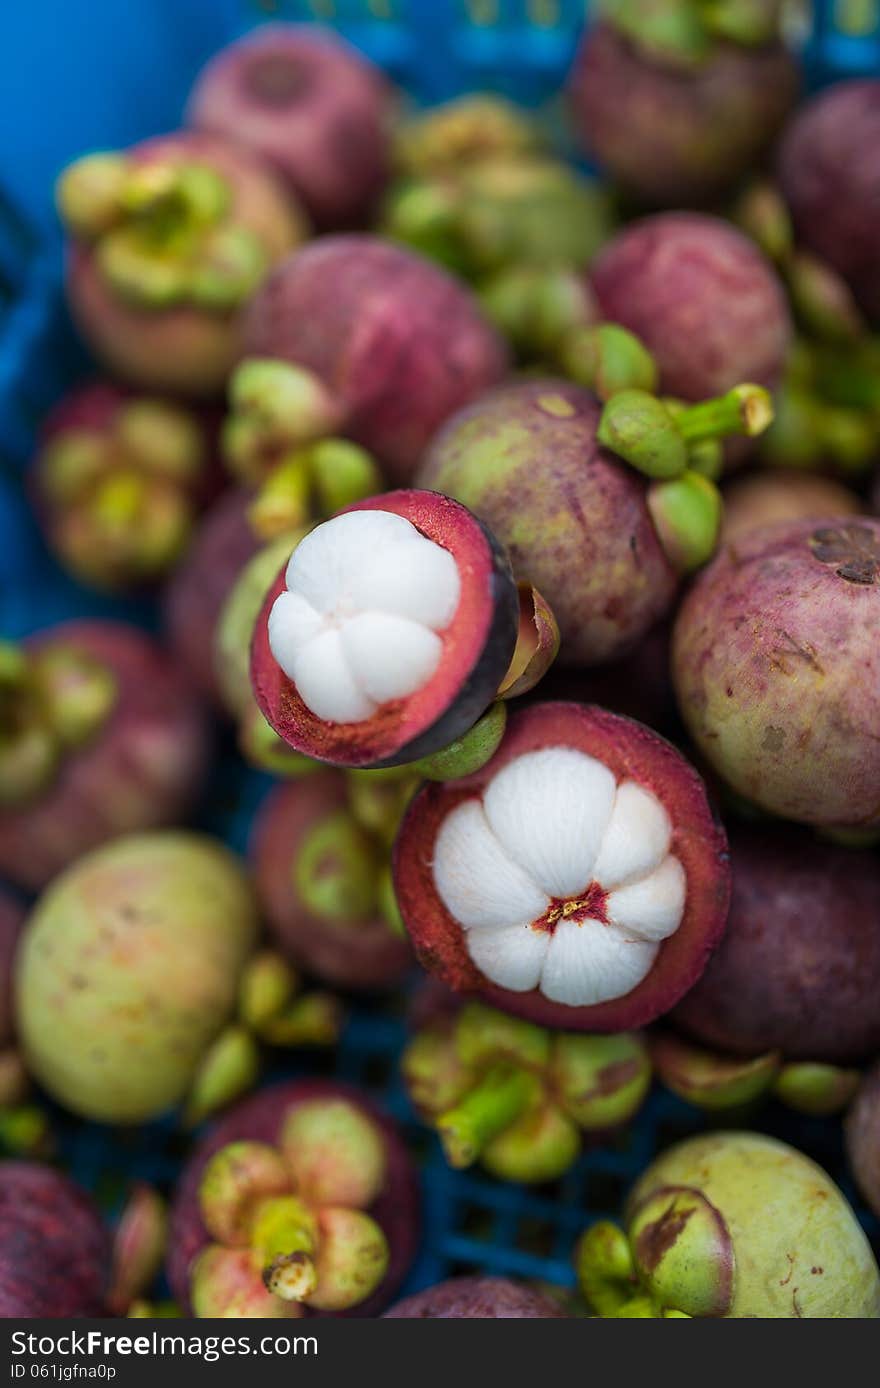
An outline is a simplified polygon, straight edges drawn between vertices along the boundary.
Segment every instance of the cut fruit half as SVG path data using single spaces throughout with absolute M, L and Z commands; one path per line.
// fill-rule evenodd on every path
M 314 758 L 339 766 L 370 767 L 401 764 L 437 751 L 465 733 L 490 705 L 514 655 L 519 623 L 519 599 L 509 564 L 496 540 L 464 506 L 435 492 L 400 490 L 362 501 L 315 528 L 299 545 L 269 593 L 253 634 L 251 674 L 257 701 L 268 722 L 289 746 Z
M 726 840 L 709 807 L 700 777 L 672 746 L 641 724 L 597 708 L 571 703 L 545 703 L 512 715 L 501 747 L 489 763 L 468 779 L 423 787 L 407 810 L 395 847 L 395 887 L 403 918 L 422 964 L 457 991 L 480 994 L 496 1006 L 544 1025 L 608 1032 L 644 1025 L 671 1008 L 701 974 L 726 922 L 730 883 Z

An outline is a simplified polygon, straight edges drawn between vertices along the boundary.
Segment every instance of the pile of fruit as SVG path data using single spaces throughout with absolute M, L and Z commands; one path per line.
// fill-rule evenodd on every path
M 481 93 L 416 113 L 373 66 L 330 31 L 267 24 L 215 56 L 196 79 L 181 129 L 125 150 L 87 152 L 59 177 L 67 301 L 95 370 L 51 409 L 23 484 L 53 560 L 84 591 L 154 600 L 153 634 L 117 618 L 78 618 L 0 645 L 0 1316 L 880 1317 L 880 1276 L 868 1237 L 880 1212 L 880 185 L 880 80 L 847 80 L 799 102 L 801 75 L 776 2 L 607 0 L 582 40 L 565 89 L 565 146 L 538 114 Z M 420 1247 L 420 1195 L 412 1132 L 429 1128 L 453 1170 L 480 1165 L 487 1181 L 546 1185 L 624 1135 L 660 1086 L 694 1111 L 694 1137 L 656 1151 L 614 1223 L 584 1211 L 565 1288 L 466 1275 L 399 1299 Z M 63 1168 L 64 1132 L 161 1120 L 180 1129 L 173 1189 L 135 1183 L 112 1219 Z M 333 1079 L 331 1056 L 352 1005 L 409 1018 L 399 1066 L 413 1118 L 404 1131 L 364 1088 Z M 233 756 L 270 777 L 243 859 L 192 823 L 219 758 Z M 812 1157 L 766 1133 L 780 1105 L 841 1136 L 860 1214 Z

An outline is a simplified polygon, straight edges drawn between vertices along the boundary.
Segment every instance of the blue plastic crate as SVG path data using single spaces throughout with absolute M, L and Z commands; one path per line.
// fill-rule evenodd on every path
M 60 288 L 60 243 L 49 192 L 59 168 L 86 148 L 125 144 L 176 124 L 192 79 L 210 53 L 261 18 L 316 18 L 335 25 L 423 102 L 482 87 L 502 91 L 532 105 L 552 97 L 570 61 L 585 14 L 583 0 L 268 0 L 263 4 L 231 0 L 46 0 L 39 7 L 2 6 L 0 40 L 6 63 L 0 98 L 0 632 L 16 636 L 77 613 L 123 615 L 151 624 L 151 608 L 95 597 L 66 579 L 45 553 L 21 491 L 20 478 L 42 413 L 88 366 L 67 317 Z M 705 1125 L 702 1116 L 667 1093 L 654 1093 L 636 1125 L 610 1143 L 591 1149 L 562 1181 L 535 1191 L 448 1169 L 435 1138 L 413 1119 L 396 1069 L 406 1030 L 399 1015 L 357 1007 L 333 1058 L 317 1056 L 300 1067 L 363 1083 L 403 1122 L 422 1161 L 426 1236 L 407 1290 L 415 1290 L 456 1272 L 475 1269 L 571 1283 L 571 1244 L 588 1221 L 617 1214 L 626 1191 L 657 1150 Z M 186 1144 L 171 1122 L 116 1132 L 56 1114 L 62 1157 L 79 1178 L 111 1209 L 133 1175 L 170 1188 Z M 880 0 L 820 0 L 802 8 L 801 35 L 809 76 L 815 84 L 856 73 L 880 73 Z M 243 850 L 251 817 L 269 779 L 247 771 L 231 756 L 221 760 L 198 822 Z M 756 1125 L 812 1153 L 854 1198 L 843 1157 L 840 1124 L 800 1119 L 771 1104 L 757 1116 Z M 871 1237 L 880 1242 L 880 1222 L 859 1210 Z

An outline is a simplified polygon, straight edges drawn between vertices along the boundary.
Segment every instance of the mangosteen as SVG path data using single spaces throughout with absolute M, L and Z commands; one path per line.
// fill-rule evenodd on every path
M 660 1155 L 637 1182 L 626 1203 L 624 1229 L 604 1220 L 593 1225 L 580 1239 L 575 1258 L 580 1283 L 590 1305 L 601 1317 L 822 1318 L 880 1318 L 880 1274 L 866 1237 L 842 1193 L 820 1167 L 794 1148 L 767 1137 L 745 1132 L 724 1132 L 692 1137 Z
M 880 79 L 866 78 L 839 82 L 811 98 L 793 118 L 779 147 L 778 170 L 781 188 L 789 208 L 799 242 L 841 273 L 852 289 L 864 313 L 875 323 L 880 323 L 880 215 L 876 191 L 880 167 Z
M 209 421 L 179 404 L 126 391 L 108 382 L 96 382 L 71 392 L 52 411 L 42 427 L 40 450 L 31 473 L 37 511 L 49 544 L 63 566 L 79 580 L 101 589 L 124 590 L 152 583 L 174 567 L 187 547 L 198 510 L 212 488 Z
M 791 322 L 785 292 L 772 267 L 757 247 L 733 226 L 716 217 L 690 212 L 670 212 L 649 217 L 627 226 L 600 251 L 591 268 L 591 282 L 603 317 L 633 332 L 653 356 L 659 369 L 661 389 L 670 395 L 692 401 L 724 393 L 740 382 L 749 381 L 772 389 L 780 380 L 791 337 Z
M 880 1215 L 880 1064 L 876 1064 L 866 1075 L 846 1120 L 845 1129 L 848 1156 L 859 1188 L 874 1213 Z
M 67 1177 L 42 1164 L 14 1161 L 0 1162 L 0 1317 L 10 1319 L 72 1318 L 106 1316 L 106 1295 L 110 1272 L 110 1240 L 91 1198 Z
M 117 835 L 174 822 L 184 814 L 198 793 L 206 766 L 208 747 L 203 709 L 183 676 L 151 637 L 122 623 L 95 620 L 70 622 L 40 632 L 20 645 L 0 642 L 0 871 L 15 884 L 35 891 L 78 856 Z
M 392 93 L 381 71 L 330 28 L 279 23 L 265 25 L 217 53 L 198 76 L 188 102 L 187 122 L 197 130 L 237 141 L 272 169 L 308 211 L 317 226 L 325 230 L 362 224 L 385 186 L 389 157 Z
M 791 522 L 760 529 L 728 544 L 691 587 L 677 616 L 673 636 L 673 673 L 681 715 L 705 759 L 737 794 L 774 815 L 825 828 L 868 831 L 880 828 L 880 650 L 876 637 L 880 615 L 880 520 L 847 517 Z
M 169 1236 L 168 1278 L 176 1300 L 197 1315 L 279 1318 L 319 1315 L 374 1316 L 395 1295 L 415 1254 L 419 1235 L 419 1203 L 416 1173 L 396 1127 L 354 1086 L 303 1078 L 265 1089 L 237 1106 L 200 1140 L 184 1167 L 172 1206 Z
M 427 1020 L 403 1052 L 402 1071 L 409 1096 L 422 1118 L 438 1132 L 449 1165 L 463 1169 L 478 1161 L 495 1177 L 515 1182 L 542 1183 L 560 1178 L 575 1163 L 584 1142 L 602 1141 L 629 1122 L 639 1110 L 651 1085 L 652 1069 L 646 1045 L 636 1033 L 622 1033 L 611 1036 L 555 1033 L 474 1002 L 463 1004 L 458 1000 Z
M 144 388 L 198 396 L 218 393 L 240 352 L 242 308 L 277 260 L 306 238 L 306 220 L 269 170 L 235 142 L 200 133 L 179 132 L 144 142 L 125 152 L 87 155 L 64 171 L 58 185 L 58 207 L 71 239 L 66 281 L 68 298 L 80 331 L 100 361 L 122 378 Z
M 602 18 L 588 29 L 567 84 L 573 130 L 584 151 L 635 199 L 654 206 L 677 206 L 708 202 L 736 184 L 770 146 L 795 102 L 800 81 L 797 62 L 780 37 L 779 7 L 776 3 L 708 6 L 686 0 L 631 0 L 602 5 Z M 729 25 L 731 12 L 739 9 L 735 22 L 744 17 L 746 29 Z
M 463 1276 L 448 1280 L 403 1299 L 385 1313 L 383 1318 L 566 1318 L 567 1314 L 562 1305 L 539 1290 L 507 1278 L 483 1276 Z
M 672 1018 L 698 1040 L 739 1056 L 778 1049 L 786 1058 L 824 1062 L 861 1061 L 880 1052 L 880 1015 L 876 1003 L 880 988 L 880 932 L 877 928 L 877 906 L 880 901 L 880 857 L 866 849 L 849 848 L 815 839 L 805 830 L 767 824 L 737 825 L 730 834 L 732 893 L 727 930 L 704 974 L 676 1008 Z
M 394 136 L 394 163 L 400 173 L 415 177 L 425 177 L 452 172 L 495 158 L 515 159 L 539 153 L 544 144 L 537 122 L 524 108 L 495 93 L 478 92 L 465 94 L 410 116 L 397 125 Z
M 512 715 L 499 751 L 478 773 L 463 780 L 424 787 L 409 805 L 394 848 L 394 883 L 400 910 L 421 964 L 459 992 L 477 994 L 494 1006 L 542 1025 L 570 1030 L 604 1032 L 639 1027 L 670 1009 L 699 978 L 724 928 L 728 904 L 729 869 L 725 835 L 712 816 L 701 780 L 681 755 L 650 729 L 599 708 L 562 702 L 535 704 Z
M 256 1063 L 242 1029 L 232 1028 L 241 980 L 256 941 L 259 914 L 251 887 L 234 855 L 218 842 L 182 830 L 121 837 L 79 860 L 51 884 L 38 901 L 24 928 L 17 956 L 15 994 L 18 1037 L 30 1072 L 61 1103 L 75 1113 L 105 1122 L 138 1123 L 159 1115 L 189 1094 L 198 1082 L 216 1084 L 218 1066 L 234 1068 L 241 1088 L 253 1080 Z
M 762 469 L 736 479 L 724 487 L 724 512 L 720 544 L 732 543 L 758 529 L 771 524 L 833 515 L 841 517 L 858 514 L 864 508 L 857 494 L 837 480 L 823 476 L 783 469 Z
M 254 630 L 250 673 L 258 705 L 268 723 L 291 748 L 323 762 L 346 767 L 388 766 L 421 759 L 462 737 L 486 711 L 505 678 L 517 644 L 521 602 L 507 559 L 489 531 L 459 503 L 432 491 L 396 491 L 362 501 L 312 530 L 300 543 L 270 590 Z
M 295 440 L 331 432 L 343 433 L 369 450 L 397 483 L 409 481 L 425 446 L 444 419 L 501 378 L 506 368 L 505 346 L 466 288 L 439 267 L 402 248 L 365 234 L 326 237 L 283 261 L 256 293 L 247 315 L 243 346 L 245 376 L 233 378 L 233 403 L 255 431 L 290 432 Z
M 382 907 L 388 851 L 379 834 L 372 832 L 355 816 L 345 774 L 326 768 L 300 781 L 293 781 L 272 791 L 260 808 L 253 827 L 250 848 L 255 883 L 268 924 L 282 952 L 298 965 L 333 985 L 358 989 L 384 988 L 398 983 L 411 966 L 411 953 L 406 939 L 394 929 Z

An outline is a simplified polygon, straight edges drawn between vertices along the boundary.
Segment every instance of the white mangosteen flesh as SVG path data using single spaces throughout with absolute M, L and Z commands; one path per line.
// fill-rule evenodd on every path
M 673 829 L 666 809 L 653 794 L 629 779 L 618 783 L 606 765 L 573 747 L 551 747 L 525 754 L 507 763 L 483 788 L 482 793 L 459 803 L 442 822 L 435 842 L 433 868 L 435 884 L 444 906 L 465 931 L 468 950 L 478 969 L 495 985 L 518 993 L 538 988 L 550 1000 L 575 1007 L 590 1006 L 626 995 L 649 973 L 663 940 L 674 933 L 682 921 L 686 898 L 686 877 L 679 859 L 669 852 Z
M 421 533 L 408 519 L 386 511 L 371 509 L 343 513 L 314 528 L 295 548 L 286 571 L 286 588 L 272 606 L 267 631 L 272 654 L 310 711 L 324 721 L 348 724 L 368 720 L 383 704 L 412 695 L 430 679 L 440 663 L 443 647 L 440 634 L 450 625 L 458 605 L 461 583 L 457 565 L 450 552 Z

